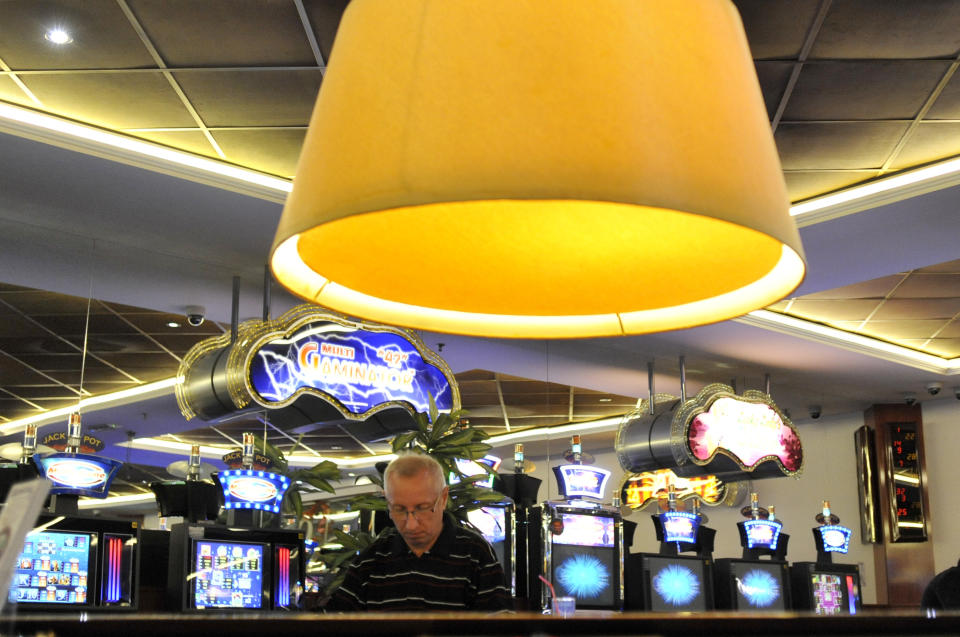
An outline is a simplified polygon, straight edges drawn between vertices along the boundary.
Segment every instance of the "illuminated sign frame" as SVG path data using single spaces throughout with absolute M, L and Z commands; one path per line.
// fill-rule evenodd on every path
M 606 485 L 611 475 L 610 471 L 597 467 L 585 465 L 570 464 L 555 466 L 553 470 L 557 479 L 559 494 L 563 498 L 586 497 L 603 500 Z M 591 474 L 594 479 L 595 486 L 583 485 L 582 475 Z
M 660 498 L 666 497 L 669 485 L 674 485 L 678 502 L 696 499 L 708 506 L 734 506 L 745 489 L 745 484 L 740 482 L 728 482 L 713 476 L 700 476 L 684 477 L 678 476 L 670 469 L 661 469 L 656 471 L 648 471 L 636 473 L 625 473 L 620 481 L 618 491 L 622 504 L 633 510 L 641 510 L 658 502 Z M 636 498 L 631 498 L 627 490 L 636 491 Z M 714 492 L 717 496 L 712 498 L 703 494 Z
M 746 548 L 750 549 L 759 548 L 776 550 L 782 526 L 780 521 L 760 519 L 750 519 L 740 523 L 744 531 L 744 537 L 746 541 Z
M 701 516 L 689 512 L 681 511 L 667 511 L 659 514 L 659 519 L 663 530 L 664 542 L 673 542 L 696 543 L 701 520 Z M 679 531 L 677 527 L 683 527 L 683 532 Z
M 43 456 L 35 455 L 34 459 L 42 476 L 54 483 L 50 490 L 51 495 L 72 495 L 85 496 L 103 499 L 107 497 L 113 479 L 123 463 L 107 458 L 87 454 L 62 452 Z
M 223 490 L 224 509 L 231 509 L 260 510 L 279 514 L 282 501 L 291 484 L 288 477 L 278 474 L 265 471 L 250 469 L 233 469 L 212 474 Z M 259 491 L 261 495 L 256 495 Z
M 818 548 L 828 553 L 834 552 L 844 554 L 848 553 L 852 534 L 852 530 L 846 527 L 838 525 L 823 525 L 818 527 L 814 527 L 813 531 L 817 539 Z M 839 538 L 839 542 L 831 540 Z M 829 536 L 831 541 L 827 541 Z
M 731 387 L 723 384 L 710 384 L 679 407 L 671 423 L 671 446 L 680 474 L 693 475 L 688 465 L 694 464 L 702 475 L 713 474 L 725 480 L 786 476 L 795 477 L 802 472 L 804 458 L 798 430 L 766 393 L 751 389 L 738 396 Z M 751 448 L 758 440 L 768 445 L 758 448 Z

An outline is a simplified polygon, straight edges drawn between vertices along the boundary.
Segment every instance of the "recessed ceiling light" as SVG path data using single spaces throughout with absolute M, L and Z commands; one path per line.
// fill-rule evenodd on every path
M 73 41 L 72 37 L 68 32 L 63 29 L 58 27 L 59 28 L 53 28 L 47 31 L 44 36 L 46 40 L 55 44 L 60 45 L 67 44 Z
M 344 448 L 342 446 L 338 445 L 331 445 L 330 449 L 336 451 L 341 450 Z
M 174 328 L 179 328 L 181 324 L 175 321 L 170 321 L 166 323 L 167 327 Z
M 601 397 L 603 398 L 599 398 L 598 401 L 601 402 L 607 403 L 608 402 L 612 402 L 612 398 L 606 397 Z

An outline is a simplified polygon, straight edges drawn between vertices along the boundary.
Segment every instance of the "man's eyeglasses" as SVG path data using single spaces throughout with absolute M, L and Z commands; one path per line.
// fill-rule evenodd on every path
M 419 522 L 423 520 L 428 514 L 434 513 L 443 493 L 441 493 L 432 504 L 422 504 L 417 506 L 411 510 L 401 507 L 389 506 L 388 511 L 395 522 L 400 522 L 407 523 L 411 517 L 415 519 Z

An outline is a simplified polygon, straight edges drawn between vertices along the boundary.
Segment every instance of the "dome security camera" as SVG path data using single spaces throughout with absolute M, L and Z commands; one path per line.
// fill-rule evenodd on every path
M 940 382 L 934 381 L 926 384 L 926 390 L 931 396 L 935 396 L 940 393 L 944 385 Z
M 199 327 L 204 323 L 206 310 L 203 306 L 195 305 L 189 305 L 185 307 L 185 313 L 188 324 L 193 327 Z
M 822 413 L 822 407 L 819 405 L 812 405 L 808 407 L 809 414 L 812 419 L 819 419 Z
M 914 406 L 917 402 L 917 397 L 916 393 L 912 392 L 906 392 L 903 394 L 905 403 L 909 406 Z

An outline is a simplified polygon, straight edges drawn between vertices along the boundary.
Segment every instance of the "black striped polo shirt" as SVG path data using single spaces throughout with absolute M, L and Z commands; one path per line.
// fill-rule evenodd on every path
M 327 610 L 348 611 L 370 610 L 374 611 L 475 610 L 492 612 L 512 609 L 512 602 L 505 587 L 503 571 L 491 547 L 481 535 L 456 523 L 452 516 L 445 515 L 442 531 L 434 545 L 419 557 L 412 552 L 395 528 L 387 528 L 369 548 L 362 552 L 349 567 L 345 580 L 326 606 Z

